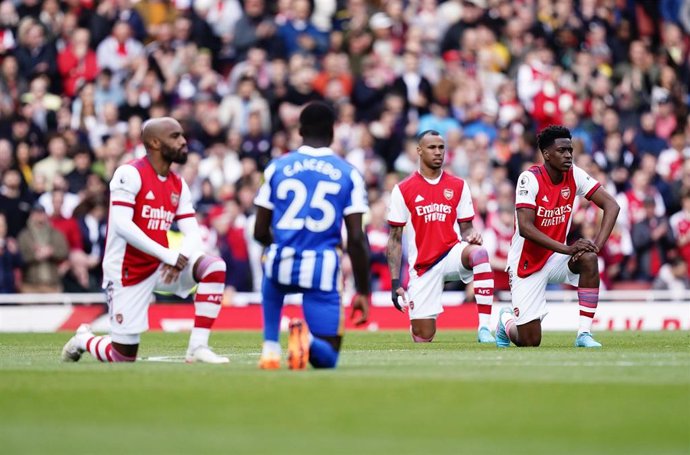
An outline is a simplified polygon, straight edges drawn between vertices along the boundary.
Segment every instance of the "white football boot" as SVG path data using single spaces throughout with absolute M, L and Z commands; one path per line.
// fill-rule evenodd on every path
M 229 358 L 215 354 L 208 346 L 199 346 L 192 350 L 188 350 L 185 359 L 186 363 L 193 363 L 198 362 L 203 363 L 218 364 L 222 364 L 229 363 Z
M 63 346 L 61 357 L 63 362 L 78 362 L 85 351 L 84 344 L 87 338 L 94 336 L 91 330 L 90 325 L 86 324 L 81 324 L 78 328 L 75 335 L 69 339 L 67 343 Z

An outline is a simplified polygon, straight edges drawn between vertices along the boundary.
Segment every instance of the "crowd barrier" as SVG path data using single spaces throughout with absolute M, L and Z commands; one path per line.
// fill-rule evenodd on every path
M 72 331 L 82 323 L 90 323 L 95 331 L 108 331 L 108 318 L 104 293 L 57 294 L 0 294 L 0 332 L 39 332 Z M 593 327 L 594 331 L 611 330 L 690 330 L 690 291 L 613 290 L 601 292 L 599 305 Z M 261 328 L 261 295 L 257 293 L 231 293 L 214 327 L 217 330 L 257 330 Z M 576 291 L 547 291 L 548 314 L 543 323 L 544 330 L 577 330 L 579 310 Z M 152 304 L 149 313 L 149 323 L 152 330 L 185 331 L 192 327 L 194 315 L 193 305 L 189 303 L 172 303 L 168 301 Z M 442 299 L 445 311 L 438 319 L 438 328 L 459 329 L 475 329 L 477 322 L 475 304 L 466 302 L 464 292 L 444 292 Z M 377 292 L 372 295 L 372 307 L 369 323 L 357 329 L 373 330 L 406 329 L 409 323 L 407 317 L 393 308 L 389 292 Z M 287 297 L 283 319 L 301 315 L 300 295 Z M 493 311 L 494 318 L 502 306 L 510 305 L 510 293 L 498 291 Z M 344 298 L 347 307 L 351 296 Z M 348 321 L 345 327 L 353 329 Z

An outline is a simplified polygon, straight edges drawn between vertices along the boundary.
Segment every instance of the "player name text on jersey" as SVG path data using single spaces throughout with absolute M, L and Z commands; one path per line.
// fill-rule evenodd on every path
M 306 158 L 287 165 L 283 169 L 284 175 L 291 177 L 302 171 L 314 171 L 328 176 L 333 180 L 338 180 L 341 178 L 342 174 L 341 170 L 335 167 L 327 161 L 314 158 Z

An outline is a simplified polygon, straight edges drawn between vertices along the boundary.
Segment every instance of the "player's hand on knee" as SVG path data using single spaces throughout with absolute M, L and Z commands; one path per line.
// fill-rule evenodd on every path
M 464 239 L 468 244 L 482 245 L 483 241 L 482 237 L 480 233 L 476 231 L 471 231 Z
M 181 254 L 179 254 L 178 257 L 176 265 L 173 267 L 175 268 L 179 271 L 180 271 L 186 267 L 188 263 L 188 258 Z
M 162 271 L 163 283 L 168 284 L 175 282 L 179 277 L 181 269 L 177 269 L 177 268 L 166 264 L 163 266 Z
M 591 240 L 580 238 L 574 244 L 570 245 L 570 255 L 573 256 L 573 261 L 577 260 L 583 254 L 587 252 L 591 252 L 598 253 L 599 251 L 598 247 Z
M 402 312 L 406 312 L 409 305 L 407 294 L 404 288 L 400 285 L 400 281 L 401 280 L 397 279 L 392 280 L 391 297 L 393 304 L 395 308 Z

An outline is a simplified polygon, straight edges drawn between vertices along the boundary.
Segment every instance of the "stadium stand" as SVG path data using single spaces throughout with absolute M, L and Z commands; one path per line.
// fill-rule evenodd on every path
M 690 262 L 690 124 L 688 88 L 690 77 L 690 6 L 680 1 L 548 0 L 388 0 L 296 0 L 276 2 L 261 0 L 93 0 L 43 1 L 2 0 L 0 10 L 0 213 L 0 293 L 32 291 L 26 272 L 32 268 L 16 242 L 37 203 L 46 210 L 58 235 L 69 234 L 69 253 L 57 267 L 61 283 L 49 289 L 68 292 L 97 292 L 107 212 L 107 183 L 117 165 L 143 154 L 140 128 L 144 119 L 170 114 L 181 121 L 188 136 L 192 156 L 180 171 L 190 186 L 204 226 L 207 250 L 221 255 L 228 265 L 228 292 L 249 292 L 259 290 L 261 249 L 250 237 L 254 211 L 252 200 L 267 162 L 298 145 L 297 120 L 300 105 L 319 98 L 333 104 L 339 116 L 334 147 L 364 174 L 372 205 L 386 201 L 393 184 L 416 168 L 416 156 L 408 138 L 429 127 L 445 132 L 448 170 L 470 181 L 481 229 L 500 229 L 498 211 L 513 203 L 511 190 L 520 171 L 537 159 L 534 134 L 545 125 L 561 122 L 572 130 L 577 148 L 577 162 L 621 201 L 621 220 L 601 256 L 604 285 L 612 289 L 646 289 L 673 264 Z M 582 205 L 574 218 L 572 236 L 587 236 L 596 212 Z M 386 227 L 380 223 L 370 230 L 373 245 L 379 244 Z M 674 285 L 688 287 L 688 280 L 677 276 Z

